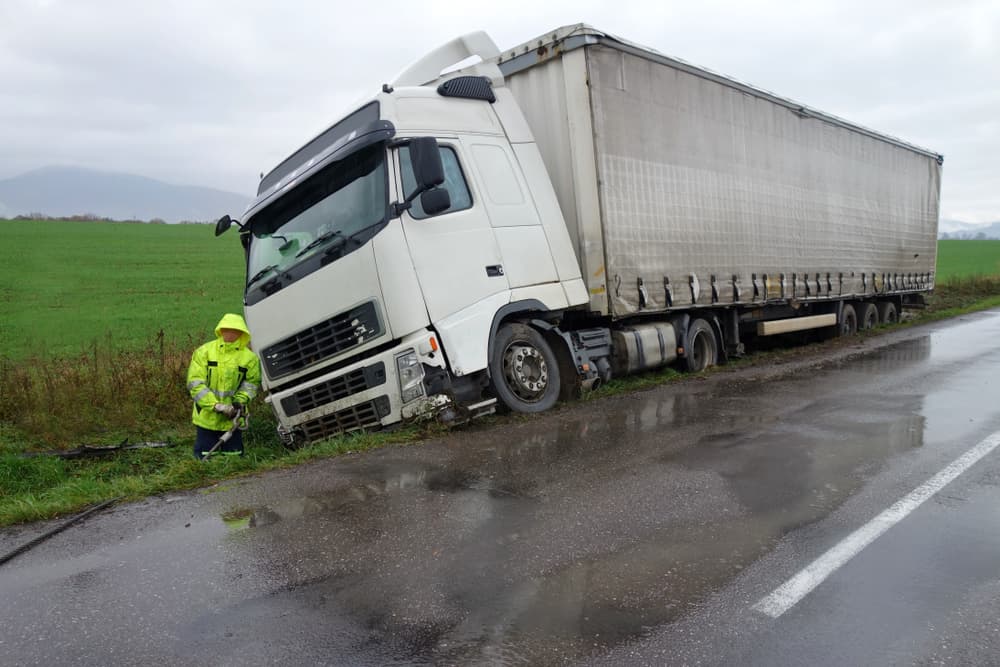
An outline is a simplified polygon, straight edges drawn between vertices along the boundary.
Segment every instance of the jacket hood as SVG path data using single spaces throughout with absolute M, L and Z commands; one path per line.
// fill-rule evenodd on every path
M 221 319 L 215 329 L 215 333 L 216 337 L 221 338 L 221 329 L 234 329 L 242 332 L 239 342 L 244 346 L 248 346 L 250 341 L 250 333 L 243 317 L 239 314 L 227 313 Z

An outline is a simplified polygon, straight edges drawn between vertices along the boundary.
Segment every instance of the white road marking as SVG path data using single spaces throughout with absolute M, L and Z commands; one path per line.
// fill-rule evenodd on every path
M 977 462 L 1000 445 L 1000 431 L 994 433 L 969 450 L 927 481 L 826 552 L 797 574 L 754 605 L 753 609 L 772 617 L 777 618 L 790 609 L 834 572 L 876 539 Z

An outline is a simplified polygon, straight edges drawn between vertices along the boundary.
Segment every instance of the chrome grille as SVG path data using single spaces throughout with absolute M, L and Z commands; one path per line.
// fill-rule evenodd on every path
M 381 385 L 386 382 L 386 372 L 384 363 L 379 362 L 302 390 L 282 399 L 281 404 L 286 415 L 292 416 L 325 404 L 340 400 L 352 395 Z
M 376 338 L 383 333 L 374 301 L 370 301 L 301 331 L 264 349 L 261 356 L 269 378 L 276 379 L 307 367 Z

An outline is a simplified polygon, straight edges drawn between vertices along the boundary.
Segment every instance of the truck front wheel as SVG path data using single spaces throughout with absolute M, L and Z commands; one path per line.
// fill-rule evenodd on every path
M 490 361 L 491 383 L 499 402 L 510 411 L 524 413 L 537 413 L 551 408 L 558 400 L 561 384 L 558 359 L 540 332 L 526 325 L 515 323 L 509 323 L 501 326 L 496 335 Z

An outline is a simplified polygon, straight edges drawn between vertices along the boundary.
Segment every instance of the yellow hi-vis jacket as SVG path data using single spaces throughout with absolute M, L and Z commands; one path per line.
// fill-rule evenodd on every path
M 232 427 L 232 420 L 214 410 L 215 403 L 236 403 L 247 405 L 259 390 L 261 379 L 260 363 L 256 354 L 249 349 L 250 335 L 243 317 L 237 314 L 225 314 L 215 329 L 217 339 L 198 347 L 193 354 L 187 376 L 187 388 L 194 403 L 192 421 L 197 426 L 216 431 L 225 431 Z M 243 332 L 239 339 L 232 343 L 226 343 L 221 336 L 221 329 L 235 329 Z

